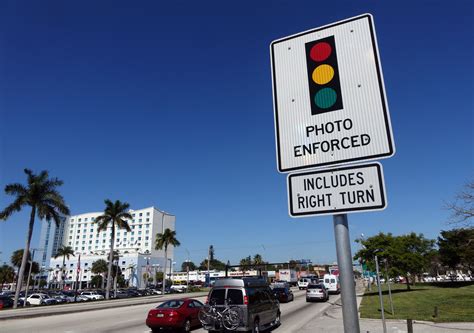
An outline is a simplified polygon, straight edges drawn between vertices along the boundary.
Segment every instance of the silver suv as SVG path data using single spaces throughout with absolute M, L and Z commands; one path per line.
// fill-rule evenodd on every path
M 242 317 L 236 331 L 243 331 L 260 332 L 266 328 L 278 326 L 280 323 L 280 308 L 278 300 L 274 296 L 268 284 L 264 279 L 254 278 L 226 278 L 217 280 L 209 293 L 208 298 L 206 303 L 217 308 L 218 311 L 224 309 L 228 305 L 240 308 Z M 217 320 L 216 322 L 208 325 L 202 327 L 210 332 L 221 332 L 225 330 Z

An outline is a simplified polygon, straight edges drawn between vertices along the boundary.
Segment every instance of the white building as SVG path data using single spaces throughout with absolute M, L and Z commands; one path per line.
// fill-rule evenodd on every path
M 53 223 L 44 222 L 42 228 L 40 246 L 47 250 L 43 253 L 42 264 L 48 270 L 48 283 L 61 283 L 61 277 L 62 257 L 54 258 L 56 252 L 60 245 L 69 246 L 74 250 L 75 255 L 65 262 L 66 277 L 65 283 L 70 286 L 78 279 L 83 287 L 88 285 L 93 275 L 91 269 L 93 262 L 100 259 L 108 260 L 111 242 L 111 227 L 98 233 L 98 226 L 94 219 L 103 214 L 103 212 L 95 212 L 76 215 L 67 217 L 62 225 L 57 229 Z M 131 231 L 116 228 L 114 250 L 119 253 L 118 264 L 126 280 L 133 286 L 144 287 L 143 273 L 147 272 L 154 277 L 154 272 L 164 270 L 164 250 L 155 250 L 156 235 L 168 228 L 175 231 L 175 216 L 161 211 L 153 207 L 137 210 L 130 210 L 133 220 L 128 221 Z M 174 252 L 174 247 L 170 245 L 168 249 L 168 258 L 173 262 Z M 78 262 L 80 254 L 80 273 L 78 277 Z M 170 266 L 168 262 L 168 271 Z

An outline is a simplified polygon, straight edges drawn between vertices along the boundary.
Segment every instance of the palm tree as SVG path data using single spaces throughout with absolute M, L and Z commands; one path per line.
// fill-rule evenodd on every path
M 15 270 L 10 266 L 5 264 L 0 267 L 0 278 L 1 288 L 0 290 L 3 290 L 3 285 L 6 283 L 11 283 L 14 281 L 15 275 Z
M 104 288 L 105 274 L 106 274 L 108 270 L 108 266 L 107 261 L 103 259 L 99 259 L 99 260 L 93 262 L 91 270 L 93 274 L 101 274 L 102 276 L 102 289 Z
M 127 203 L 123 203 L 118 200 L 114 203 L 107 199 L 105 201 L 106 207 L 104 211 L 104 214 L 96 218 L 95 222 L 98 223 L 98 231 L 106 231 L 110 222 L 111 226 L 111 240 L 109 256 L 108 269 L 107 281 L 106 294 L 106 299 L 108 300 L 110 295 L 110 291 L 112 283 L 112 268 L 114 256 L 115 230 L 116 226 L 119 228 L 127 230 L 129 233 L 131 230 L 128 224 L 127 220 L 132 220 L 132 217 L 127 211 L 130 205 Z
M 180 243 L 176 238 L 176 232 L 172 231 L 168 228 L 166 228 L 163 233 L 158 233 L 156 236 L 155 250 L 162 250 L 164 247 L 165 257 L 164 270 L 162 290 L 162 295 L 165 295 L 165 287 L 167 263 L 167 253 L 168 247 L 169 245 L 176 246 L 176 247 L 180 245 Z
M 71 255 L 74 256 L 74 252 L 72 247 L 68 246 L 65 246 L 61 245 L 61 246 L 57 251 L 55 256 L 54 257 L 55 259 L 62 256 L 63 257 L 62 270 L 62 288 L 64 288 L 66 274 L 65 271 L 65 260 L 67 256 L 68 261 Z
M 259 254 L 255 254 L 253 260 L 254 265 L 258 268 L 260 268 L 260 267 L 264 262 L 262 256 Z
M 59 228 L 61 221 L 61 216 L 70 214 L 69 208 L 66 205 L 62 195 L 58 192 L 57 187 L 61 186 L 64 182 L 56 178 L 49 178 L 48 172 L 44 170 L 37 175 L 28 169 L 23 169 L 27 177 L 27 185 L 16 183 L 5 185 L 5 193 L 16 197 L 13 202 L 0 212 L 0 220 L 6 220 L 15 212 L 19 211 L 25 206 L 31 206 L 30 217 L 25 247 L 18 275 L 14 304 L 14 308 L 17 307 L 19 295 L 21 289 L 29 252 L 30 244 L 36 216 L 49 222 L 53 220 Z

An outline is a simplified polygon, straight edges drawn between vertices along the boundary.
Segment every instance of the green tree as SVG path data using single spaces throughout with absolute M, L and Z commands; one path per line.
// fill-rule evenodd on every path
M 100 274 L 101 276 L 101 287 L 103 290 L 104 286 L 105 278 L 108 271 L 108 264 L 106 260 L 102 259 L 98 259 L 92 263 L 91 272 L 94 274 Z
M 14 268 L 8 265 L 4 264 L 5 265 L 0 266 L 0 278 L 1 288 L 0 290 L 3 290 L 3 287 L 5 283 L 13 283 L 13 282 L 15 278 L 15 272 Z
M 62 270 L 62 286 L 64 289 L 65 280 L 66 276 L 65 263 L 66 257 L 69 261 L 71 255 L 74 256 L 74 252 L 72 247 L 68 246 L 61 245 L 57 251 L 54 257 L 55 259 L 59 257 L 63 257 Z
M 19 249 L 19 250 L 14 251 L 11 257 L 11 262 L 13 266 L 19 269 L 21 267 L 24 250 L 23 249 Z M 36 274 L 39 273 L 39 265 L 36 261 L 32 263 L 31 272 L 32 274 Z M 25 267 L 25 272 L 29 272 L 31 263 L 31 254 L 28 254 L 27 260 L 28 259 L 27 263 Z M 25 282 L 27 278 L 26 276 L 27 274 L 26 273 L 23 277 L 23 283 Z
M 434 240 L 427 239 L 421 234 L 412 233 L 400 236 L 394 236 L 390 233 L 386 234 L 380 232 L 378 235 L 364 239 L 356 240 L 363 245 L 363 249 L 359 250 L 354 257 L 356 261 L 359 257 L 367 265 L 369 270 L 375 271 L 375 262 L 374 258 L 376 254 L 380 262 L 387 260 L 390 276 L 404 276 L 406 280 L 408 290 L 410 290 L 409 277 L 422 274 L 429 266 L 431 257 L 434 253 Z
M 118 200 L 117 199 L 114 203 L 106 198 L 105 202 L 106 206 L 104 212 L 104 214 L 96 218 L 95 223 L 99 224 L 98 225 L 98 232 L 103 231 L 108 232 L 108 228 L 110 223 L 111 235 L 111 239 L 109 256 L 107 280 L 106 293 L 106 299 L 108 300 L 110 297 L 110 291 L 112 284 L 112 279 L 110 278 L 112 275 L 112 268 L 114 256 L 115 231 L 116 227 L 120 229 L 124 229 L 130 232 L 131 230 L 128 224 L 127 220 L 132 220 L 132 216 L 126 211 L 130 208 L 128 203 L 123 203 Z
M 93 275 L 91 279 L 91 284 L 94 288 L 98 288 L 102 285 L 103 287 L 103 277 L 100 275 Z
M 57 189 L 64 182 L 56 178 L 49 178 L 48 171 L 42 171 L 37 175 L 28 169 L 23 169 L 27 177 L 27 185 L 16 183 L 6 185 L 5 189 L 5 193 L 9 195 L 15 196 L 15 200 L 0 213 L 0 220 L 6 220 L 15 212 L 19 211 L 27 205 L 31 208 L 25 247 L 26 251 L 24 252 L 19 270 L 14 302 L 14 308 L 17 307 L 19 295 L 21 289 L 29 254 L 30 244 L 36 215 L 40 219 L 48 221 L 54 220 L 57 226 L 61 225 L 62 216 L 71 214 L 68 207 L 67 207 L 63 198 Z
M 239 263 L 240 268 L 243 270 L 250 270 L 251 268 L 252 263 L 252 259 L 250 255 L 249 256 L 241 259 Z
M 172 231 L 168 228 L 166 228 L 163 233 L 158 233 L 156 236 L 155 250 L 162 250 L 164 249 L 165 256 L 164 271 L 166 274 L 167 264 L 168 259 L 167 256 L 168 246 L 171 245 L 176 247 L 180 245 L 180 243 L 176 238 L 176 232 Z M 166 294 L 165 293 L 165 281 L 163 281 L 162 295 Z
M 187 262 L 186 261 L 182 263 L 181 268 L 182 271 L 186 272 L 188 267 L 189 267 L 189 271 L 192 271 L 197 269 L 197 266 L 192 262 L 191 261 Z
M 260 266 L 264 264 L 265 262 L 263 260 L 262 256 L 259 254 L 255 254 L 253 258 L 253 264 L 254 264 L 256 268 L 261 268 Z
M 439 258 L 442 264 L 445 265 L 454 270 L 461 266 L 468 270 L 473 270 L 474 266 L 474 227 L 472 228 L 462 228 L 445 231 L 441 231 L 440 235 L 437 242 L 439 249 Z

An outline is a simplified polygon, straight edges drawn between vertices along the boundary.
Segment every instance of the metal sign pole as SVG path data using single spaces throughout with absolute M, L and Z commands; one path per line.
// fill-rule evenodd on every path
M 352 259 L 349 235 L 347 215 L 345 214 L 333 215 L 333 220 L 335 236 L 338 264 L 340 276 L 341 292 L 342 306 L 344 329 L 344 333 L 360 333 L 356 296 L 354 282 Z

